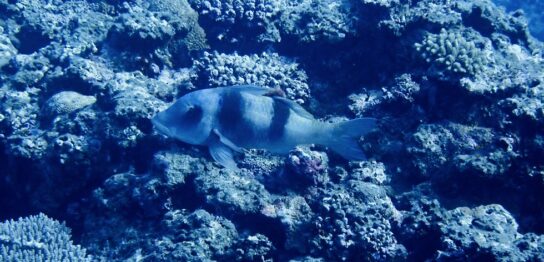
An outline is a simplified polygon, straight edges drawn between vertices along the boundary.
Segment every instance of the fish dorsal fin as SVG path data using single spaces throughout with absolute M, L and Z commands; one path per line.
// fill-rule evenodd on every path
M 272 90 L 269 88 L 261 87 L 253 85 L 235 85 L 237 86 L 222 87 L 222 88 L 230 90 L 236 90 L 234 91 L 249 93 L 255 95 L 262 96 L 266 95 Z
M 302 117 L 313 120 L 315 120 L 314 116 L 310 113 L 307 111 L 301 106 L 295 102 L 286 98 L 282 97 L 275 96 L 273 99 L 278 102 L 282 103 L 287 106 L 296 113 Z
M 286 98 L 284 91 L 279 88 L 267 88 L 251 85 L 239 85 L 237 86 L 225 87 L 225 88 L 238 90 L 240 92 L 244 92 L 259 96 L 267 96 L 271 97 L 278 102 L 282 103 L 288 107 L 296 113 L 302 117 L 313 120 L 315 119 L 313 115 L 307 111 L 301 106 L 295 102 Z
M 225 89 L 234 90 L 241 92 L 249 93 L 250 94 L 260 96 L 280 97 L 284 97 L 286 96 L 284 91 L 278 87 L 274 88 L 258 87 L 260 86 L 250 85 L 238 85 L 236 86 L 224 87 Z
M 214 132 L 214 133 L 210 135 L 210 138 L 208 142 L 209 150 L 210 154 L 215 161 L 226 168 L 232 171 L 239 171 L 236 162 L 234 160 L 234 156 L 233 149 L 222 141 L 221 142 L 221 137 L 218 132 Z M 236 148 L 240 149 L 237 146 Z
M 270 91 L 263 95 L 266 95 L 264 96 L 277 97 L 281 97 L 285 98 L 286 96 L 285 92 L 280 88 L 276 87 L 278 88 L 273 88 L 269 90 Z

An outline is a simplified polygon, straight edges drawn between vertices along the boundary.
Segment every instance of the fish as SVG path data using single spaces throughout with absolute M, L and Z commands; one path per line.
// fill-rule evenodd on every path
M 168 137 L 193 145 L 207 146 L 211 157 L 222 166 L 233 171 L 239 170 L 234 158 L 237 153 L 242 153 L 244 149 L 264 149 L 277 154 L 286 154 L 298 145 L 320 144 L 327 147 L 346 159 L 351 160 L 366 160 L 365 154 L 358 144 L 359 138 L 376 128 L 376 118 L 361 118 L 335 123 L 331 123 L 319 120 L 297 103 L 286 98 L 281 90 L 249 85 L 232 86 L 202 89 L 185 94 L 164 110 L 157 113 L 151 120 L 153 125 L 158 132 Z

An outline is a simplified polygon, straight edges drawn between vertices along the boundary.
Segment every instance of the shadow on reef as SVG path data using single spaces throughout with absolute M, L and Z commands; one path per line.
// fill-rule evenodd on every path
M 20 188 L 37 186 L 29 183 L 33 181 L 33 173 L 30 168 L 31 163 L 27 162 L 27 165 L 10 165 L 8 158 L 4 153 L 0 154 L 1 159 L 0 164 L 1 166 L 0 171 L 4 176 L 0 183 L 0 207 L 2 211 L 0 215 L 2 220 L 6 220 L 15 217 L 23 217 L 35 213 L 39 210 L 34 208 L 30 209 L 29 208 L 32 196 L 25 192 L 20 192 Z M 8 172 L 14 172 L 19 175 L 12 177 L 7 176 Z
M 20 30 L 16 37 L 19 42 L 15 42 L 15 46 L 21 54 L 31 54 L 48 45 L 51 43 L 51 39 L 44 35 L 42 33 L 39 29 L 35 28 L 31 28 L 30 26 L 23 26 Z
M 541 223 L 538 223 L 536 218 L 531 218 L 533 214 L 539 213 L 542 208 L 542 203 L 535 199 L 528 199 L 523 195 L 527 194 L 544 197 L 544 193 L 540 190 L 543 182 L 536 177 L 523 178 L 520 174 L 515 174 L 517 167 L 513 167 L 513 170 L 505 174 L 511 177 L 505 181 L 498 181 L 494 178 L 487 178 L 479 176 L 475 173 L 468 172 L 459 174 L 451 174 L 459 178 L 454 180 L 450 179 L 441 179 L 439 178 L 432 182 L 435 191 L 444 207 L 451 209 L 464 206 L 475 207 L 481 205 L 486 205 L 494 203 L 500 203 L 515 216 L 520 227 L 520 233 L 527 233 L 544 234 L 544 228 Z M 520 184 L 527 185 L 522 188 L 515 186 Z

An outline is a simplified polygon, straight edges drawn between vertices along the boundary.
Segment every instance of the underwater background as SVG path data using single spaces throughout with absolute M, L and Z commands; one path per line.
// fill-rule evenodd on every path
M 544 1 L 536 0 L 263 0 L 70 0 L 0 0 L 0 261 L 522 261 L 544 261 L 544 24 Z M 349 162 L 323 146 L 300 146 L 284 156 L 260 150 L 249 150 L 236 159 L 241 172 L 230 172 L 213 162 L 205 147 L 192 146 L 158 134 L 149 120 L 183 94 L 200 89 L 243 84 L 279 88 L 319 119 L 330 122 L 369 116 L 378 119 L 378 129 L 360 139 L 368 160 Z

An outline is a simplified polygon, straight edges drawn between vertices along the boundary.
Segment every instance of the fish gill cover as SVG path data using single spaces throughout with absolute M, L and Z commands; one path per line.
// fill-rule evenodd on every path
M 68 260 L 73 261 L 418 261 L 469 260 L 544 261 L 544 58 L 542 1 L 435 0 L 150 0 L 115 1 L 111 0 L 0 0 L 0 221 L 0 261 Z M 205 148 L 189 145 L 164 136 L 154 129 L 150 119 L 186 93 L 206 88 L 250 84 L 279 89 L 322 121 L 338 122 L 359 117 L 377 118 L 378 128 L 358 141 L 369 160 L 349 162 L 324 146 L 300 146 L 285 155 L 250 149 L 236 159 L 240 172 L 231 172 L 214 163 Z

